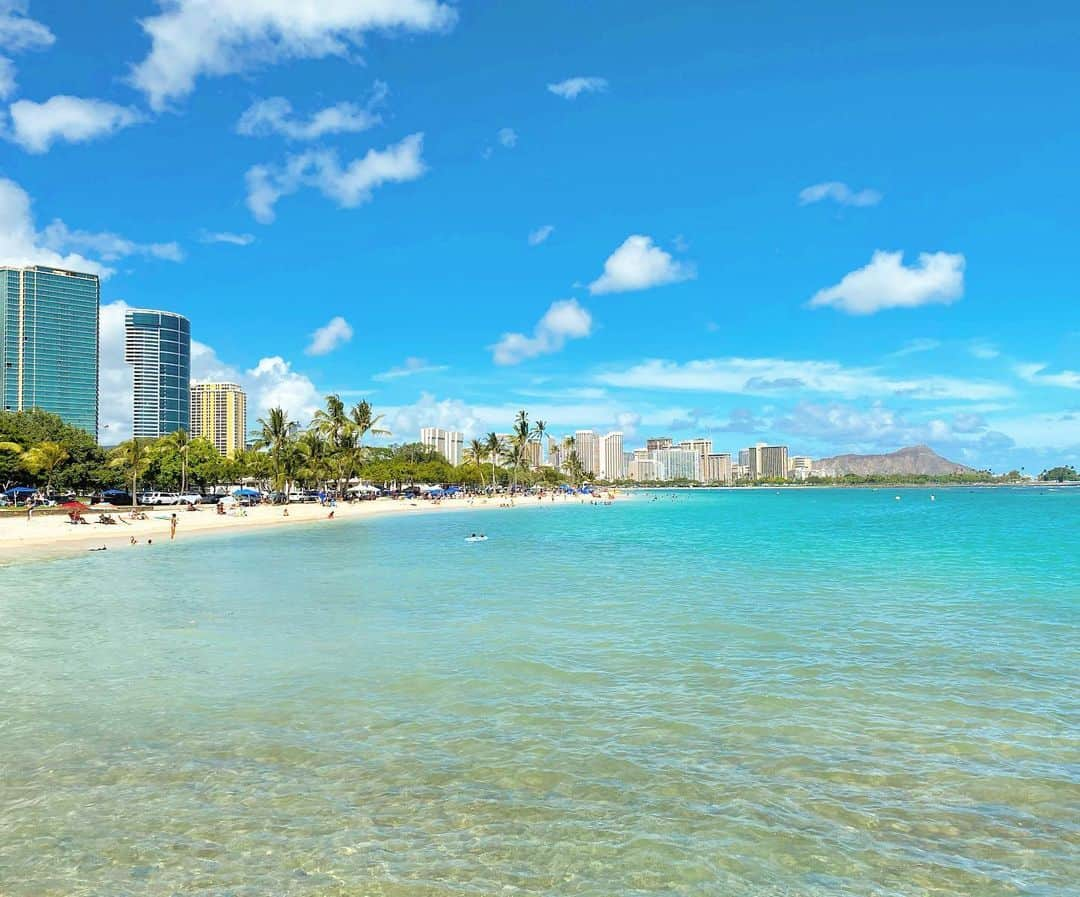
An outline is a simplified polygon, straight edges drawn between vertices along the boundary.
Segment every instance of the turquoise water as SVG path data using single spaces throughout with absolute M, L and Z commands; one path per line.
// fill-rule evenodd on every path
M 333 523 L 0 567 L 0 893 L 7 897 L 62 895 L 876 895 L 1059 895 L 1080 893 L 1080 491 L 924 491 L 799 491 L 673 492 L 608 507 L 562 507 Z M 490 534 L 483 545 L 461 541 L 473 528 Z

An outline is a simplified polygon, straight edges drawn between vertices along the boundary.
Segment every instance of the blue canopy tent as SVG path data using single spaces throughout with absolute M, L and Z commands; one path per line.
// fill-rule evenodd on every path
M 39 490 L 32 487 L 12 487 L 5 491 L 3 494 L 12 499 L 24 498 L 36 494 Z
M 457 486 L 451 486 L 445 489 L 445 493 L 449 495 L 458 493 L 461 489 Z
M 426 494 L 430 497 L 441 497 L 445 495 L 447 490 L 445 490 L 440 487 L 436 487 L 429 490 Z
M 234 490 L 232 494 L 237 497 L 252 497 L 257 498 L 261 496 L 258 490 L 246 488 L 239 488 L 241 489 Z

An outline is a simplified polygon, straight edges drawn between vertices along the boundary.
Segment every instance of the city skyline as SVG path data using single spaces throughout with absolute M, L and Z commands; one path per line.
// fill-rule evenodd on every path
M 1058 114 L 1072 52 L 1060 16 L 1025 24 L 1020 47 L 1004 11 L 984 10 L 977 24 L 957 10 L 935 10 L 935 33 L 951 47 L 947 60 L 921 45 L 909 14 L 853 6 L 840 21 L 806 16 L 795 3 L 768 27 L 731 9 L 697 8 L 656 19 L 636 4 L 457 6 L 426 0 L 395 10 L 394 35 L 316 9 L 309 24 L 320 41 L 297 46 L 268 14 L 254 11 L 251 31 L 218 21 L 204 46 L 170 46 L 160 35 L 193 4 L 122 3 L 64 10 L 32 0 L 3 21 L 37 23 L 38 45 L 2 52 L 4 165 L 0 175 L 0 264 L 44 264 L 97 274 L 101 279 L 100 440 L 112 445 L 131 434 L 130 370 L 123 360 L 123 318 L 130 307 L 170 308 L 192 320 L 192 380 L 240 384 L 249 394 L 252 420 L 278 404 L 303 423 L 329 393 L 370 399 L 396 434 L 430 424 L 472 436 L 501 428 L 522 406 L 558 430 L 623 431 L 627 444 L 653 434 L 794 445 L 813 457 L 926 443 L 960 463 L 997 470 L 1080 462 L 1080 328 L 1075 323 L 1070 256 L 1059 241 L 1074 187 L 1051 178 L 1074 158 L 1078 139 Z M 86 66 L 77 49 L 88 41 L 106 51 L 101 66 Z M 476 58 L 491 58 L 502 74 L 496 90 Z M 1008 73 L 991 62 L 1003 54 L 1030 63 Z M 364 34 L 364 67 L 348 52 Z M 919 105 L 893 101 L 910 90 L 925 98 Z M 837 77 L 833 56 L 860 78 Z

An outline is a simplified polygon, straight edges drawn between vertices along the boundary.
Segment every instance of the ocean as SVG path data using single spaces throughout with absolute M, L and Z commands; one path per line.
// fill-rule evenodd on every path
M 574 506 L 346 521 L 113 550 L 0 568 L 0 893 L 7 897 L 154 895 L 596 895 L 1047 895 L 1080 894 L 1080 489 L 677 490 L 643 494 L 610 507 Z M 463 541 L 474 530 L 490 536 L 483 544 Z

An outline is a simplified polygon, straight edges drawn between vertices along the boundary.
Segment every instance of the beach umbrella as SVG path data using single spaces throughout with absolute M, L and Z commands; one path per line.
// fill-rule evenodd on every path
M 85 511 L 90 509 L 88 505 L 76 500 L 65 502 L 59 506 L 65 509 Z
M 259 497 L 260 494 L 257 490 L 245 488 L 234 490 L 233 495 L 243 497 Z

